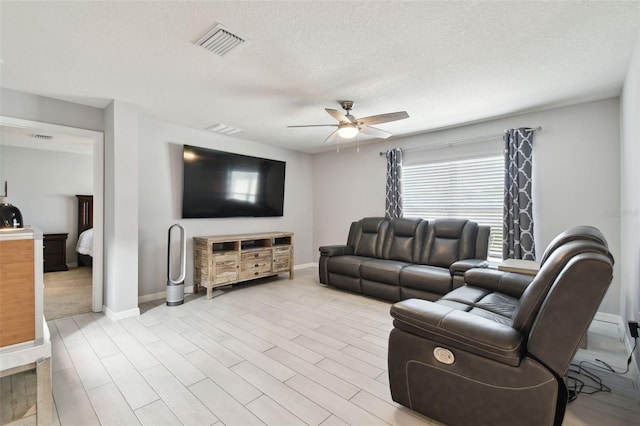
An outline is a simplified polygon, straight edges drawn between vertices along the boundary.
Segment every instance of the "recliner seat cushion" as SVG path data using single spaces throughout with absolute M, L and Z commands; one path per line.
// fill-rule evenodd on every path
M 444 294 L 450 291 L 452 287 L 452 278 L 448 269 L 426 265 L 408 265 L 400 271 L 400 285 L 406 287 Z
M 360 267 L 363 262 L 370 260 L 371 258 L 359 256 L 347 255 L 345 256 L 339 256 L 330 258 L 327 265 L 329 273 L 331 273 L 353 277 L 360 277 Z
M 467 285 L 454 290 L 441 298 L 436 303 L 459 310 L 464 310 L 480 317 L 492 320 L 499 323 L 511 326 L 513 315 L 518 305 L 518 299 L 509 295 Z
M 409 265 L 408 263 L 391 260 L 372 259 L 366 260 L 360 265 L 360 277 L 363 279 L 399 286 L 400 282 L 400 274 L 403 269 Z

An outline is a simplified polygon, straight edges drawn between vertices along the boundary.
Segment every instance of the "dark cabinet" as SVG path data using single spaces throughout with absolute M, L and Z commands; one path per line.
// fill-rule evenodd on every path
M 44 256 L 44 272 L 61 271 L 67 271 L 68 269 L 66 262 L 66 242 L 68 234 L 66 233 L 60 233 L 56 234 L 43 234 Z

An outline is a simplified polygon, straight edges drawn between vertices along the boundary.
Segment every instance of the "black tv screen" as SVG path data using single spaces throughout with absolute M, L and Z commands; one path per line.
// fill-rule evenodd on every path
M 183 195 L 182 218 L 267 217 L 283 216 L 285 173 L 285 162 L 184 145 L 183 150 Z

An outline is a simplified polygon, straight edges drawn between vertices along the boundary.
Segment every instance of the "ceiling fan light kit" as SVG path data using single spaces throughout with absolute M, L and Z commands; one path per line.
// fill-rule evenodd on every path
M 391 136 L 391 133 L 385 131 L 371 126 L 375 124 L 380 124 L 405 119 L 409 117 L 408 113 L 405 111 L 375 115 L 358 119 L 350 113 L 354 103 L 353 101 L 340 101 L 339 103 L 346 112 L 345 115 L 334 109 L 325 108 L 325 111 L 340 123 L 333 125 L 322 124 L 324 125 L 296 125 L 287 127 L 338 127 L 335 131 L 330 134 L 326 141 L 331 141 L 336 134 L 342 138 L 347 139 L 351 139 L 357 136 L 360 131 L 368 135 L 385 139 Z
M 358 134 L 359 130 L 357 126 L 353 124 L 345 123 L 340 123 L 339 126 L 338 131 L 337 131 L 339 136 L 345 139 L 349 139 L 353 138 Z

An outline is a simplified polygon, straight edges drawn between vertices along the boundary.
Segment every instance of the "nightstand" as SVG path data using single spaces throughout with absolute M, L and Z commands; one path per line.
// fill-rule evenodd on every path
M 43 234 L 44 256 L 44 272 L 61 271 L 67 271 L 68 269 L 66 262 L 66 241 L 69 233 L 59 233 L 55 234 Z

